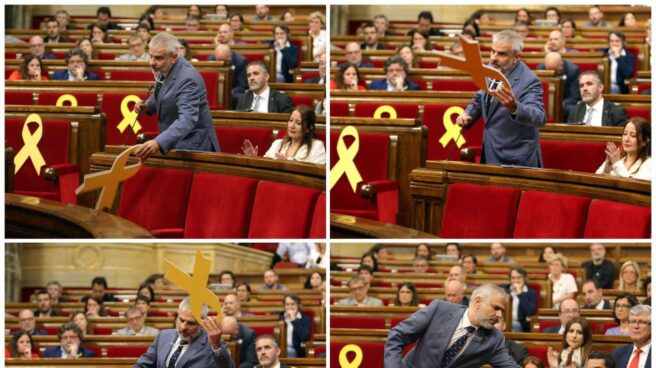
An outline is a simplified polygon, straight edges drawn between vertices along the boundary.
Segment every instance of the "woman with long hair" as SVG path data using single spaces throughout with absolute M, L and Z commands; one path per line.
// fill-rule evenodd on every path
M 19 330 L 13 334 L 10 342 L 9 343 L 9 357 L 13 358 L 30 359 L 35 358 L 39 358 L 39 353 L 32 353 L 32 351 L 34 344 L 32 336 L 28 331 L 24 330 Z
M 14 71 L 9 77 L 8 80 L 48 80 L 48 74 L 43 65 L 41 58 L 33 54 L 31 54 L 24 58 L 22 63 L 18 70 Z
M 582 317 L 574 317 L 565 326 L 562 343 L 562 348 L 560 352 L 556 351 L 549 347 L 547 354 L 550 368 L 558 368 L 581 367 L 585 365 L 588 356 L 592 349 L 592 331 L 586 319 Z
M 616 144 L 612 142 L 608 142 L 605 149 L 606 159 L 596 172 L 598 174 L 604 174 L 614 176 L 647 180 L 651 180 L 651 161 L 650 154 L 651 146 L 650 142 L 651 138 L 651 131 L 650 124 L 643 118 L 639 117 L 629 118 L 623 129 L 621 148 L 617 148 Z

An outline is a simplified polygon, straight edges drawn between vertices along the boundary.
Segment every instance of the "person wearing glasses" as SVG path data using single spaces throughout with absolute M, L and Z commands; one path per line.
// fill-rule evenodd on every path
M 619 326 L 608 329 L 605 333 L 606 335 L 625 336 L 630 336 L 629 316 L 629 312 L 631 308 L 639 304 L 637 299 L 632 293 L 625 293 L 617 296 L 614 303 L 614 318 Z
M 383 302 L 377 298 L 368 296 L 368 288 L 366 285 L 364 280 L 359 276 L 355 276 L 349 281 L 348 285 L 350 294 L 350 297 L 339 300 L 335 305 L 360 306 L 383 306 Z
M 630 336 L 633 343 L 614 349 L 613 354 L 618 367 L 644 368 L 651 367 L 651 307 L 643 304 L 634 306 L 630 309 L 629 314 Z
M 123 328 L 117 331 L 116 335 L 142 336 L 157 336 L 159 330 L 155 328 L 144 325 L 146 316 L 142 310 L 135 306 L 131 306 L 127 311 L 125 315 L 128 323 L 128 327 Z
M 133 33 L 128 39 L 128 45 L 131 53 L 124 54 L 119 56 L 118 60 L 133 61 L 149 61 L 149 56 L 145 51 L 146 47 L 146 43 L 142 36 L 137 33 Z

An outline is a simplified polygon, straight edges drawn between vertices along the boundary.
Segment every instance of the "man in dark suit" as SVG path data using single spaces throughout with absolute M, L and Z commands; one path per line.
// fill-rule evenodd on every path
M 373 22 L 376 28 L 379 38 L 382 37 L 391 36 L 395 35 L 395 33 L 388 30 L 389 26 L 389 21 L 385 14 L 379 14 L 373 17 Z
M 259 364 L 254 367 L 259 368 L 289 368 L 288 366 L 280 363 L 279 358 L 281 350 L 277 341 L 273 335 L 262 335 L 257 337 L 256 342 L 256 347 L 257 357 Z
M 564 328 L 569 321 L 573 318 L 580 317 L 579 307 L 575 299 L 566 299 L 561 302 L 559 306 L 559 317 L 561 324 L 559 325 L 544 328 L 539 332 L 548 333 L 553 333 L 564 334 Z
M 187 368 L 234 368 L 234 364 L 230 356 L 228 345 L 221 338 L 222 331 L 221 325 L 216 318 L 207 316 L 208 308 L 204 304 L 201 313 L 202 321 L 197 321 L 192 314 L 189 299 L 185 298 L 179 305 L 176 321 L 176 329 L 170 329 L 161 331 L 145 353 L 135 363 L 134 368 L 162 368 L 166 367 Z
M 48 36 L 45 37 L 44 40 L 45 43 L 55 43 L 66 42 L 66 39 L 60 35 L 60 29 L 59 24 L 55 18 L 52 18 L 47 21 L 46 25 L 46 29 Z
M 363 28 L 363 38 L 364 42 L 360 45 L 363 50 L 384 50 L 387 48 L 378 41 L 378 34 L 375 25 L 369 21 Z
M 409 67 L 405 61 L 398 55 L 394 55 L 387 60 L 384 65 L 384 71 L 386 74 L 386 79 L 375 80 L 371 82 L 370 90 L 396 91 L 415 90 L 420 90 L 419 85 L 413 82 L 406 81 L 407 76 L 409 73 Z
M 48 331 L 41 329 L 36 329 L 36 319 L 32 310 L 24 309 L 19 312 L 18 316 L 19 320 L 19 325 L 20 329 L 28 332 L 32 335 L 48 335 Z
M 451 303 L 467 306 L 469 305 L 469 298 L 464 295 L 465 288 L 466 285 L 461 282 L 461 280 L 454 279 L 448 280 L 445 284 L 445 300 Z
M 640 304 L 631 308 L 629 314 L 630 336 L 633 343 L 614 349 L 613 354 L 618 368 L 648 368 L 652 367 L 651 362 L 651 306 Z
M 372 63 L 362 60 L 362 51 L 361 47 L 358 43 L 354 42 L 349 42 L 345 47 L 345 53 L 346 61 L 338 65 L 340 66 L 345 63 L 350 63 L 354 65 L 358 68 L 371 68 L 375 66 Z
M 615 368 L 617 367 L 614 359 L 609 352 L 601 351 L 592 351 L 589 355 L 584 368 Z
M 430 36 L 445 36 L 439 29 L 432 27 L 433 19 L 433 14 L 429 11 L 422 11 L 418 14 L 417 21 L 417 26 L 416 30 L 421 32 L 426 33 Z M 411 35 L 416 29 L 412 29 L 406 34 Z
M 146 101 L 141 103 L 136 110 L 144 109 L 150 115 L 157 113 L 159 122 L 160 134 L 156 137 L 144 143 L 135 152 L 136 156 L 143 160 L 158 152 L 165 154 L 172 149 L 214 152 L 219 152 L 220 148 L 210 112 L 204 80 L 192 64 L 183 57 L 178 55 L 179 43 L 176 37 L 166 32 L 161 32 L 152 38 L 149 44 L 150 64 L 157 80 L 154 93 Z
M 607 300 L 603 299 L 603 289 L 599 285 L 598 280 L 590 279 L 585 281 L 581 289 L 585 298 L 585 305 L 582 306 L 582 309 L 611 310 L 612 309 L 611 305 Z
M 496 368 L 510 367 L 515 368 L 519 367 L 509 354 L 504 344 L 504 335 L 493 326 L 502 317 L 506 306 L 506 292 L 501 288 L 492 284 L 484 284 L 473 291 L 469 307 L 454 304 L 438 300 L 434 301 L 427 307 L 423 308 L 390 330 L 385 347 L 384 360 L 384 367 L 404 368 L 443 367 L 476 368 L 488 363 Z M 416 341 L 416 345 L 403 359 L 403 348 Z
M 228 44 L 218 44 L 215 48 L 214 53 L 208 57 L 208 61 L 223 61 L 225 62 L 230 61 L 230 67 L 232 71 L 232 88 L 231 93 L 232 95 L 233 107 L 235 107 L 238 99 L 248 88 L 248 82 L 246 76 L 246 72 L 247 58 L 234 51 L 233 52 Z
M 309 84 L 325 84 L 326 80 L 326 53 L 320 54 L 318 66 L 319 75 L 318 77 L 310 78 L 305 80 L 304 83 Z
M 623 126 L 628 119 L 628 115 L 626 111 L 622 106 L 616 105 L 612 102 L 604 99 L 602 94 L 604 90 L 604 86 L 601 77 L 597 71 L 589 70 L 580 74 L 578 83 L 582 100 L 571 110 L 567 120 L 568 123 L 584 123 L 585 125 L 600 126 Z
M 223 334 L 232 336 L 233 340 L 239 342 L 239 362 L 240 360 L 239 368 L 252 368 L 258 363 L 255 346 L 256 334 L 254 330 L 245 325 L 238 323 L 236 318 L 231 316 L 225 316 L 221 322 L 222 332 Z
M 487 90 L 478 91 L 464 113 L 457 118 L 457 124 L 462 127 L 469 127 L 482 116 L 484 120 L 483 151 L 480 162 L 495 165 L 511 165 L 541 168 L 543 165 L 539 137 L 539 129 L 546 123 L 546 115 L 544 110 L 542 85 L 538 77 L 520 60 L 523 47 L 523 41 L 520 35 L 513 31 L 507 30 L 493 35 L 490 65 L 504 74 L 511 86 L 506 86 L 502 83 L 491 83 Z
M 88 63 L 88 56 L 79 48 L 75 48 L 68 51 L 65 57 L 65 62 L 67 65 L 67 69 L 54 72 L 52 79 L 55 80 L 72 81 L 99 80 L 99 78 L 96 74 L 86 70 Z
M 106 278 L 102 276 L 97 276 L 92 279 L 91 290 L 90 296 L 95 299 L 104 302 L 112 302 L 117 301 L 113 294 L 107 293 L 108 285 Z
M 91 30 L 94 24 L 100 24 L 98 25 L 103 26 L 108 30 L 121 30 L 122 28 L 115 23 L 111 22 L 111 11 L 109 7 L 105 6 L 102 6 L 97 9 L 97 16 L 96 23 L 92 23 L 87 26 L 87 30 Z
M 250 89 L 245 92 L 238 100 L 236 110 L 250 110 L 254 112 L 267 113 L 275 112 L 282 113 L 287 113 L 291 112 L 292 106 L 291 98 L 287 95 L 269 87 L 268 81 L 269 79 L 269 72 L 266 65 L 260 61 L 256 61 L 248 64 L 246 73 Z
M 505 340 L 505 346 L 510 356 L 514 359 L 516 363 L 520 364 L 529 354 L 526 346 L 511 339 L 506 337 Z M 504 318 L 502 318 L 493 326 L 503 334 L 506 330 L 507 325 Z
M 561 54 L 557 52 L 550 52 L 545 55 L 544 64 L 540 64 L 537 68 L 539 70 L 553 70 L 556 76 L 561 76 L 565 79 L 562 105 L 564 110 L 564 121 L 566 121 L 570 110 L 581 100 L 581 97 L 578 85 L 578 81 L 580 73 L 580 68 L 572 62 L 565 60 L 563 60 Z
M 81 348 L 80 344 L 83 337 L 83 331 L 74 322 L 64 323 L 58 330 L 57 336 L 61 346 L 47 348 L 44 353 L 43 358 L 61 358 L 68 359 L 84 357 L 95 357 L 95 353 L 92 351 L 87 349 Z
M 43 60 L 50 59 L 56 59 L 56 56 L 52 54 L 47 54 L 46 52 L 44 39 L 40 36 L 37 35 L 30 38 L 29 43 L 30 54 L 40 57 Z M 25 55 L 26 57 L 30 55 Z
M 59 316 L 52 308 L 51 298 L 49 294 L 46 290 L 40 290 L 37 294 L 37 301 L 38 309 L 34 313 L 35 316 L 39 318 L 48 317 L 54 317 Z

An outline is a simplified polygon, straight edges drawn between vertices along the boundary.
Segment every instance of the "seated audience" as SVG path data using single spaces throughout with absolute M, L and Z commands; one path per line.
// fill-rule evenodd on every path
M 606 159 L 595 173 L 636 179 L 651 180 L 650 136 L 651 138 L 650 125 L 645 119 L 639 117 L 635 117 L 629 119 L 626 123 L 622 137 L 622 148 L 620 149 L 612 142 L 608 142 L 605 149 Z
M 427 273 L 429 270 L 429 265 L 428 258 L 420 255 L 418 255 L 413 259 L 412 266 L 413 272 L 416 273 L 420 274 Z
M 593 279 L 589 279 L 583 283 L 582 288 L 582 292 L 584 296 L 585 300 L 585 304 L 580 308 L 584 309 L 607 310 L 612 309 L 610 304 L 607 300 L 603 299 L 603 289 L 599 285 L 597 281 Z
M 69 322 L 63 325 L 58 329 L 57 336 L 59 342 L 59 346 L 46 348 L 43 357 L 46 358 L 52 358 L 73 359 L 83 357 L 95 357 L 95 353 L 92 351 L 81 347 L 81 343 L 84 335 L 81 329 L 74 323 Z
M 254 330 L 242 323 L 238 323 L 237 318 L 230 316 L 225 316 L 221 322 L 222 334 L 231 336 L 233 341 L 239 341 L 239 368 L 252 368 L 256 366 L 258 362 L 255 348 L 256 334 Z
M 48 80 L 48 74 L 43 65 L 42 60 L 38 56 L 34 55 L 29 55 L 25 58 L 24 58 L 22 63 L 18 70 L 16 70 L 9 76 L 8 80 Z
M 256 342 L 256 353 L 260 368 L 284 368 L 287 366 L 284 366 L 280 363 L 279 358 L 281 350 L 277 341 L 274 336 L 270 335 L 262 335 L 257 337 Z
M 264 272 L 263 277 L 264 283 L 258 287 L 258 290 L 289 290 L 289 288 L 283 285 L 278 282 L 279 278 L 278 274 L 273 269 L 269 269 Z
M 422 11 L 418 14 L 417 21 L 417 27 L 414 29 L 409 31 L 408 34 L 409 36 L 416 28 L 416 30 L 427 33 L 430 36 L 443 36 L 444 34 L 438 29 L 432 27 L 433 19 L 433 14 L 429 11 Z
M 149 43 L 151 36 L 150 34 L 151 28 L 145 24 L 140 24 L 136 27 L 135 32 L 141 36 L 144 41 L 145 46 Z
M 78 28 L 71 25 L 70 24 L 70 14 L 65 10 L 61 9 L 55 12 L 55 18 L 57 21 L 59 26 L 60 32 L 71 30 L 77 30 Z
M 394 34 L 396 33 L 389 31 L 389 20 L 386 15 L 382 14 L 377 15 L 373 17 L 373 22 L 376 28 L 378 35 L 379 38 L 396 35 Z
M 44 39 L 44 43 L 59 43 L 68 42 L 65 38 L 60 35 L 60 27 L 58 22 L 56 18 L 52 18 L 46 21 L 47 36 Z
M 33 353 L 32 351 L 34 344 L 32 336 L 28 331 L 20 330 L 12 334 L 11 342 L 9 342 L 9 357 L 12 358 L 30 359 L 35 358 L 39 358 L 39 353 Z
M 312 271 L 308 276 L 304 284 L 304 289 L 316 290 L 320 289 L 323 282 L 324 281 L 323 276 L 319 271 Z
M 304 267 L 309 257 L 311 250 L 314 245 L 313 243 L 297 242 L 280 242 L 277 248 L 276 253 L 282 261 L 286 261 L 297 264 L 300 267 Z
M 139 61 L 149 61 L 149 54 L 145 51 L 146 47 L 146 42 L 140 34 L 134 32 L 128 39 L 128 45 L 131 51 L 130 53 L 119 56 L 118 60 Z
M 554 52 L 562 54 L 568 52 L 573 52 L 576 50 L 568 49 L 566 47 L 566 39 L 563 35 L 563 31 L 559 29 L 555 29 L 549 33 L 548 40 L 545 44 L 545 53 Z
M 233 31 L 236 32 L 241 32 L 246 30 L 244 26 L 244 19 L 242 14 L 238 13 L 234 13 L 230 15 L 229 22 Z
M 361 258 L 360 262 L 360 266 L 365 265 L 371 267 L 373 272 L 378 272 L 378 263 L 374 253 L 370 252 L 366 252 Z
M 326 53 L 324 52 L 319 56 L 318 65 L 319 76 L 317 77 L 307 79 L 302 83 L 311 84 L 325 84 L 326 80 Z
M 370 22 L 363 26 L 363 42 L 361 45 L 361 49 L 366 50 L 384 50 L 387 48 L 379 42 L 378 38 L 378 34 L 375 25 Z
M 586 274 L 586 279 L 591 279 L 596 280 L 601 288 L 612 290 L 615 276 L 615 267 L 613 263 L 605 258 L 606 254 L 606 249 L 604 245 L 599 243 L 595 243 L 590 246 L 591 260 L 583 263 L 582 266 L 585 270 Z
M 49 317 L 55 317 L 59 314 L 53 310 L 51 300 L 50 294 L 44 289 L 40 290 L 36 294 L 36 298 L 38 309 L 34 311 L 34 316 L 38 318 Z
M 639 304 L 637 299 L 632 293 L 624 293 L 617 296 L 613 304 L 613 316 L 616 322 L 619 326 L 608 329 L 605 333 L 606 335 L 625 336 L 631 335 L 630 334 L 631 327 L 629 323 L 629 312 L 631 308 Z
M 490 257 L 486 258 L 485 262 L 493 262 L 510 263 L 515 262 L 510 258 L 506 256 L 506 250 L 505 246 L 501 243 L 492 243 L 490 247 Z
M 460 258 L 462 254 L 462 249 L 459 243 L 447 243 L 445 246 L 445 255 L 454 257 L 455 260 L 460 259 Z
M 153 289 L 149 284 L 145 283 L 144 283 L 139 286 L 139 287 L 137 291 L 137 295 L 140 295 L 145 297 L 149 299 L 150 303 L 151 302 L 155 301 L 156 297 L 156 295 Z
M 293 81 L 291 70 L 297 67 L 298 63 L 299 48 L 296 44 L 290 43 L 290 31 L 288 25 L 280 24 L 274 27 L 274 40 L 270 42 L 276 53 L 276 82 L 285 83 L 292 83 Z
M 305 268 L 318 268 L 327 269 L 329 265 L 328 258 L 326 255 L 326 243 L 317 243 L 311 250 L 310 256 L 306 265 Z
M 508 352 L 515 362 L 519 364 L 521 362 L 527 357 L 529 356 L 528 350 L 524 344 L 519 343 L 507 337 L 506 336 L 504 343 L 506 348 Z M 494 324 L 494 328 L 498 329 L 503 334 L 506 330 L 506 320 L 502 317 Z
M 322 13 L 318 12 L 313 12 L 308 15 L 308 19 L 309 29 L 308 33 L 312 39 L 312 57 L 314 61 L 318 61 L 320 56 L 326 52 L 327 36 L 325 28 L 325 17 Z
M 326 161 L 326 157 L 325 148 L 322 141 L 315 139 L 316 135 L 316 116 L 314 111 L 309 107 L 305 105 L 299 105 L 291 112 L 287 126 L 287 134 L 284 138 L 275 140 L 264 156 L 269 158 L 276 159 L 298 161 L 325 165 Z M 242 152 L 248 156 L 257 156 L 258 152 L 258 146 L 254 147 L 250 141 L 246 139 L 242 148 Z M 308 248 L 304 259 L 306 262 L 310 252 Z
M 248 88 L 248 81 L 246 77 L 246 67 L 248 62 L 246 58 L 235 51 L 231 50 L 231 47 L 226 44 L 217 44 L 213 54 L 209 55 L 207 61 L 217 61 L 230 62 L 230 68 L 232 72 L 232 88 L 231 92 L 233 101 L 233 105 L 235 105 L 239 98 Z
M 115 23 L 111 21 L 111 11 L 109 7 L 105 6 L 102 6 L 97 9 L 97 14 L 96 23 L 91 23 L 86 27 L 90 31 L 94 24 L 98 24 L 104 27 L 108 30 L 120 30 L 121 28 Z
M 578 84 L 582 101 L 579 102 L 575 107 L 571 109 L 567 119 L 568 123 L 581 123 L 586 125 L 599 126 L 623 126 L 628 118 L 627 112 L 621 105 L 617 105 L 603 98 L 604 86 L 601 77 L 597 71 L 593 70 L 588 70 L 581 73 L 579 77 Z
M 134 305 L 139 308 L 147 315 L 147 313 L 149 309 L 151 301 L 146 297 L 142 295 L 138 295 L 135 299 Z
M 529 37 L 530 30 L 528 24 L 525 23 L 520 21 L 515 24 L 513 30 L 524 40 Z
M 69 302 L 71 301 L 67 298 L 62 297 L 63 291 L 63 287 L 59 281 L 55 280 L 48 282 L 46 288 L 51 298 L 51 304 L 54 305 L 65 302 Z
M 542 249 L 539 259 L 538 257 L 538 262 L 543 263 L 548 263 L 551 259 L 557 253 L 554 247 L 548 246 L 547 246 Z
M 531 25 L 532 19 L 529 10 L 525 8 L 521 8 L 516 11 L 515 18 L 515 25 L 519 22 L 523 22 L 527 24 L 527 25 Z
M 358 91 L 365 90 L 365 87 L 359 84 L 360 77 L 358 67 L 352 64 L 348 63 L 344 63 L 340 65 L 340 66 L 338 71 L 335 76 L 331 81 L 330 86 L 331 90 L 336 89 L 343 90 Z
M 414 52 L 422 52 L 431 51 L 433 48 L 432 44 L 430 43 L 429 36 L 427 33 L 416 30 L 413 30 L 410 35 L 410 46 Z
M 633 13 L 629 12 L 628 12 L 623 15 L 618 24 L 619 27 L 624 27 L 635 28 L 637 24 L 636 19 Z
M 466 283 L 466 279 L 467 275 L 464 271 L 463 267 L 461 265 L 457 264 L 455 265 L 454 265 L 450 268 L 448 278 L 447 276 L 447 281 L 453 280 L 457 280 L 461 282 L 464 286 L 466 288 L 468 287 Z
M 358 306 L 382 306 L 383 302 L 377 298 L 368 296 L 368 291 L 369 287 L 366 286 L 365 282 L 360 276 L 355 276 L 349 280 L 348 284 L 350 295 L 350 297 L 339 300 L 335 305 Z
M 589 8 L 588 13 L 589 22 L 583 25 L 586 27 L 605 27 L 607 28 L 612 26 L 603 20 L 604 15 L 599 6 L 594 5 Z
M 575 298 L 578 291 L 578 287 L 574 278 L 571 274 L 567 273 L 567 260 L 562 254 L 555 254 L 548 263 L 549 267 L 549 279 L 552 283 L 552 301 L 554 308 L 558 308 L 558 306 L 563 300 Z
M 528 356 L 520 364 L 521 368 L 545 368 L 543 363 L 542 360 L 536 357 L 532 356 Z
M 617 368 L 616 363 L 613 357 L 610 353 L 603 351 L 594 351 L 589 354 L 588 359 L 586 363 L 585 368 Z
M 576 23 L 573 19 L 569 18 L 565 18 L 567 19 L 562 20 L 560 24 L 560 29 L 562 30 L 564 39 L 568 40 L 569 39 L 577 39 L 581 37 L 576 35 Z
M 98 51 L 94 45 L 88 37 L 83 37 L 79 39 L 78 39 L 75 45 L 79 48 L 86 54 L 89 61 L 93 60 L 97 60 L 99 59 L 98 55 Z
M 287 357 L 296 358 L 301 358 L 305 357 L 305 351 L 301 344 L 310 340 L 311 336 L 311 327 L 312 321 L 308 316 L 301 314 L 301 300 L 298 294 L 293 293 L 285 295 L 284 299 L 284 312 L 281 317 L 285 322 L 287 327 L 286 331 L 287 347 Z
M 460 57 L 464 59 L 465 57 L 464 49 L 463 49 L 461 41 L 458 39 L 450 46 L 449 51 L 450 54 Z
M 357 271 L 357 275 L 363 279 L 367 287 L 371 287 L 371 281 L 372 281 L 374 277 L 374 273 L 371 267 L 370 267 L 366 265 L 361 265 L 359 269 Z
M 76 324 L 84 334 L 89 335 L 94 334 L 94 325 L 89 320 L 86 314 L 82 311 L 75 311 L 70 314 L 69 318 L 69 322 L 72 322 Z
M 167 284 L 167 280 L 163 277 L 163 274 L 152 274 L 145 279 L 144 282 L 150 285 L 154 291 L 161 291 L 165 289 Z
M 393 306 L 408 307 L 413 306 L 422 308 L 426 306 L 425 304 L 419 303 L 419 299 L 417 290 L 415 286 L 412 282 L 403 282 L 398 288 L 395 300 Z
M 478 274 L 477 265 L 477 259 L 475 255 L 473 254 L 466 254 L 461 258 L 460 263 L 464 270 L 467 275 L 473 275 Z
M 88 63 L 88 57 L 86 53 L 79 48 L 75 48 L 68 51 L 65 58 L 65 62 L 67 65 L 67 69 L 56 71 L 53 75 L 52 80 L 76 81 L 93 80 L 99 80 L 99 78 L 96 74 L 86 70 Z
M 561 19 L 561 15 L 559 9 L 556 7 L 547 7 L 544 12 L 544 18 L 545 20 L 550 22 L 554 26 L 558 26 L 560 23 Z
M 604 55 L 609 59 L 611 72 L 610 75 L 610 93 L 615 93 L 628 94 L 629 88 L 625 81 L 633 77 L 636 60 L 635 55 L 627 50 L 625 34 L 617 30 L 612 30 L 608 36 L 608 48 L 603 49 Z
M 289 9 L 287 9 L 282 12 L 280 17 L 280 21 L 287 22 L 294 22 L 295 20 L 295 18 L 293 10 Z
M 36 329 L 36 319 L 33 311 L 26 309 L 22 309 L 18 314 L 19 321 L 19 325 L 20 329 L 26 331 L 32 335 L 48 335 L 47 331 L 42 329 Z
M 146 317 L 142 310 L 135 306 L 132 306 L 126 311 L 125 316 L 128 323 L 128 327 L 122 328 L 115 333 L 118 335 L 141 336 L 155 336 L 159 333 L 158 329 L 151 327 L 145 325 L 145 321 Z
M 511 296 L 512 320 L 512 332 L 529 332 L 530 328 L 529 317 L 535 315 L 537 310 L 537 292 L 527 287 L 528 277 L 526 270 L 520 267 L 511 267 L 509 273 L 510 283 L 505 287 Z
M 249 110 L 255 112 L 265 113 L 276 112 L 283 113 L 285 112 L 290 113 L 292 109 L 292 102 L 290 97 L 286 94 L 269 87 L 268 81 L 269 79 L 269 72 L 266 65 L 260 61 L 256 61 L 248 64 L 246 71 L 246 76 L 248 80 L 249 89 L 239 97 L 236 107 L 237 110 Z
M 491 25 L 492 21 L 491 17 L 487 10 L 483 9 L 479 9 L 470 15 L 470 19 L 474 21 L 478 24 L 484 26 Z
M 345 47 L 345 55 L 346 61 L 340 64 L 340 66 L 347 64 L 352 64 L 358 68 L 371 68 L 375 66 L 372 63 L 362 60 L 362 51 L 361 47 L 358 43 L 354 42 L 349 42 Z
M 96 299 L 93 297 L 88 296 L 84 296 L 81 300 L 85 305 L 84 307 L 84 311 L 87 317 L 91 318 L 106 317 L 107 314 L 104 308 L 104 302 L 100 299 Z
M 390 250 L 386 245 L 382 244 L 375 244 L 369 249 L 369 253 L 373 253 L 376 259 L 378 260 L 385 261 L 393 259 L 393 257 L 391 254 Z
M 629 292 L 633 292 L 638 291 L 642 288 L 640 277 L 640 268 L 636 261 L 626 261 L 621 265 L 619 272 L 619 276 L 618 289 L 624 291 Z
M 421 243 L 416 246 L 415 250 L 414 257 L 420 256 L 424 257 L 428 260 L 429 260 L 433 258 L 432 252 L 428 244 L 424 243 Z
M 244 303 L 252 301 L 251 300 L 251 286 L 247 283 L 246 283 L 241 282 L 236 284 L 236 294 L 238 297 L 240 303 Z
M 92 280 L 91 287 L 91 291 L 90 295 L 94 298 L 102 301 L 103 302 L 113 302 L 118 300 L 113 295 L 107 292 L 108 285 L 107 281 L 105 277 L 100 276 L 96 277 Z
M 272 15 L 269 14 L 270 8 L 266 5 L 255 5 L 255 13 L 257 13 L 253 16 L 252 20 L 257 21 L 270 21 L 274 20 Z
M 222 306 L 223 313 L 225 316 L 229 316 L 237 318 L 244 316 L 248 316 L 252 315 L 251 313 L 241 312 L 241 302 L 236 294 L 230 293 L 225 296 Z
M 560 352 L 548 347 L 548 358 L 550 368 L 557 368 L 580 367 L 584 365 L 592 349 L 592 331 L 586 319 L 580 317 L 571 319 L 565 327 L 565 331 L 562 342 L 562 348 Z
M 478 24 L 475 20 L 471 19 L 469 19 L 464 22 L 462 29 L 462 36 L 468 39 L 473 40 L 477 39 L 480 35 L 480 29 Z
M 199 18 L 199 19 L 202 18 L 203 14 L 202 10 L 201 9 L 198 5 L 190 5 L 187 10 L 187 17 L 192 16 Z
M 416 68 L 418 67 L 418 63 L 417 59 L 415 55 L 415 52 L 411 46 L 405 45 L 404 46 L 400 46 L 397 50 L 396 54 L 402 58 L 410 68 Z
M 614 349 L 612 354 L 618 367 L 637 368 L 647 368 L 652 367 L 651 362 L 651 316 L 652 312 L 650 306 L 642 305 L 632 307 L 629 313 L 629 322 L 631 331 L 630 336 L 633 343 Z
M 93 24 L 90 30 L 89 37 L 92 43 L 96 45 L 111 43 L 111 41 L 109 37 L 108 32 L 106 28 L 98 24 Z
M 183 57 L 187 60 L 193 62 L 198 62 L 199 60 L 193 57 L 193 55 L 191 47 L 188 40 L 184 39 L 178 39 L 179 43 L 179 50 L 178 54 Z
M 444 286 L 445 290 L 445 300 L 451 303 L 464 305 L 465 306 L 469 306 L 469 298 L 463 294 L 467 286 L 460 281 L 456 279 L 446 281 Z
M 386 60 L 384 67 L 384 71 L 386 75 L 386 79 L 375 80 L 371 82 L 370 90 L 397 91 L 414 90 L 418 90 L 420 89 L 418 84 L 406 80 L 407 76 L 409 73 L 409 67 L 403 59 L 399 56 L 395 55 Z
M 234 289 L 236 284 L 236 278 L 235 274 L 231 271 L 227 270 L 223 271 L 219 274 L 219 280 L 220 284 L 229 286 L 232 289 Z
M 32 55 L 36 56 L 43 60 L 56 59 L 56 56 L 52 54 L 47 54 L 46 52 L 44 40 L 41 36 L 36 35 L 30 38 L 29 43 L 30 54 L 24 56 Z
M 564 299 L 560 304 L 558 308 L 559 310 L 559 319 L 562 324 L 554 326 L 544 328 L 541 332 L 548 333 L 554 333 L 563 334 L 565 330 L 565 327 L 572 318 L 576 318 L 580 316 L 580 312 L 579 307 L 575 299 Z

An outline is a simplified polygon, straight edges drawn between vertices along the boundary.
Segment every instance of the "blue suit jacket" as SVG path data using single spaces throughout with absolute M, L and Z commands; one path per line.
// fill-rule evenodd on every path
M 537 307 L 537 292 L 529 287 L 525 293 L 518 294 L 519 303 L 518 310 L 518 314 L 517 318 L 521 325 L 524 332 L 530 332 L 530 322 L 527 321 L 527 317 L 534 315 L 536 311 Z M 510 285 L 504 285 L 504 289 L 510 294 Z
M 375 80 L 371 82 L 369 90 L 381 90 L 385 91 L 388 87 L 388 83 L 387 79 L 382 79 L 378 80 Z M 415 83 L 410 81 L 406 81 L 405 84 L 406 90 L 420 90 L 420 89 L 419 85 Z
M 624 346 L 614 349 L 612 353 L 613 357 L 614 358 L 618 368 L 624 368 L 628 366 L 630 357 L 633 350 L 634 344 L 629 344 Z M 651 348 L 648 356 L 645 367 L 651 367 Z
M 43 356 L 45 358 L 61 358 L 62 352 L 62 348 L 61 346 L 57 346 L 55 347 L 51 347 L 46 349 Z M 95 357 L 95 353 L 92 351 L 87 349 L 81 348 L 82 357 Z
M 282 49 L 281 51 L 282 55 L 281 70 L 282 75 L 285 77 L 285 83 L 293 83 L 293 76 L 290 70 L 297 67 L 299 59 L 299 48 L 297 45 L 290 42 L 290 46 Z M 273 47 L 275 41 L 267 41 Z
M 59 80 L 68 81 L 70 75 L 68 70 L 66 69 L 67 70 L 63 70 L 55 71 L 53 74 L 52 80 Z M 89 80 L 99 80 L 99 77 L 95 73 L 87 71 L 85 71 L 85 75 L 88 81 Z
M 522 61 L 518 61 L 516 65 L 506 77 L 511 85 L 517 100 L 517 108 L 514 118 L 508 109 L 502 106 L 496 98 L 490 98 L 489 107 L 484 103 L 488 97 L 487 91 L 479 90 L 465 110 L 475 123 L 482 115 L 485 125 L 483 140 L 483 155 L 480 162 L 498 165 L 514 165 L 532 167 L 543 167 L 539 138 L 539 128 L 545 124 L 546 118 L 543 102 L 543 92 L 541 83 L 537 76 Z
M 179 56 L 164 80 L 156 99 L 154 93 L 147 101 L 149 108 L 147 112 L 150 116 L 157 111 L 159 121 L 160 133 L 155 139 L 159 144 L 161 151 L 165 154 L 172 149 L 219 152 L 220 148 L 210 113 L 207 97 L 207 91 L 202 77 L 189 61 Z
M 309 317 L 301 314 L 301 319 L 296 319 L 292 321 L 293 329 L 292 343 L 293 347 L 296 352 L 298 357 L 301 358 L 305 357 L 305 353 L 303 348 L 301 347 L 301 343 L 305 342 L 310 340 L 311 326 L 312 322 Z
M 417 368 L 440 367 L 448 344 L 467 307 L 439 300 L 435 300 L 428 306 L 418 311 L 390 330 L 385 347 L 384 368 Z M 520 368 L 509 354 L 505 346 L 503 334 L 496 329 L 490 329 L 478 328 L 476 332 L 465 349 L 452 362 L 448 367 L 469 368 L 478 368 L 482 365 L 489 364 L 496 368 Z M 402 359 L 402 354 L 404 347 L 410 344 L 417 340 L 416 346 Z
M 563 102 L 563 106 L 568 105 L 575 105 L 581 100 L 580 91 L 578 84 L 578 80 L 580 73 L 580 68 L 575 64 L 567 60 L 563 60 L 563 69 L 562 73 L 566 78 L 564 84 Z M 545 70 L 545 64 L 541 64 L 536 68 L 539 70 Z
M 636 61 L 635 55 L 631 52 L 625 49 L 626 55 L 617 58 L 617 62 L 618 66 L 616 72 L 616 80 L 622 94 L 629 94 L 629 87 L 625 84 L 625 80 L 633 77 L 634 72 L 634 68 Z M 603 51 L 605 56 L 608 57 L 608 53 L 609 49 L 605 48 Z M 610 93 L 610 87 L 609 85 L 607 93 Z
M 178 368 L 234 368 L 234 364 L 230 357 L 227 345 L 222 340 L 220 350 L 215 354 L 212 350 L 211 346 L 208 341 L 207 333 L 201 329 L 201 333 L 191 344 L 185 353 L 181 357 L 176 366 Z M 170 351 L 178 336 L 177 330 L 173 329 L 169 329 L 161 331 L 145 353 L 140 357 L 133 367 L 136 368 L 165 368 L 165 361 Z

